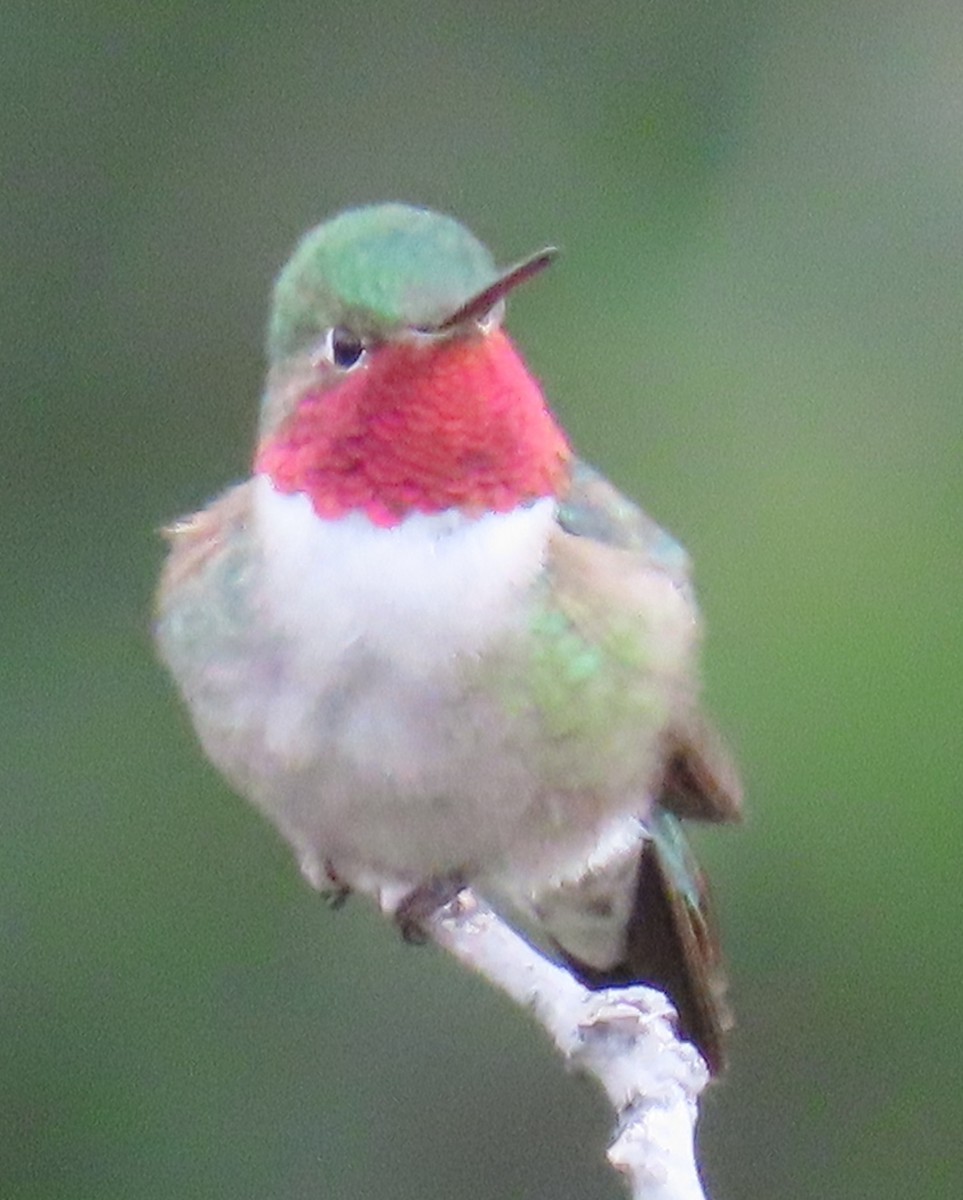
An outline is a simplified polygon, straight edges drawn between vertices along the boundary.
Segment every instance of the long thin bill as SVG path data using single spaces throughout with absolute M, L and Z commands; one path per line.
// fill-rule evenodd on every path
M 556 247 L 546 247 L 521 262 L 510 267 L 490 285 L 463 304 L 454 312 L 437 324 L 434 329 L 440 333 L 470 320 L 484 316 L 500 300 L 517 286 L 538 274 L 552 262 L 558 253 Z

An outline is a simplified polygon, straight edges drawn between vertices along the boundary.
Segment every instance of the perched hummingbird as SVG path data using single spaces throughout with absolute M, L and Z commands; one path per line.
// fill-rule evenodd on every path
M 268 336 L 268 370 L 252 476 L 167 531 L 170 547 L 157 598 L 156 639 L 211 761 L 281 830 L 314 886 L 372 893 L 409 929 L 468 882 L 535 929 L 591 988 L 639 980 L 666 991 L 713 1072 L 721 1070 L 728 1015 L 720 960 L 703 881 L 681 834 L 679 818 L 729 822 L 740 814 L 739 784 L 727 754 L 697 709 L 698 618 L 683 548 L 591 468 L 579 461 L 502 324 L 506 294 L 550 263 L 550 248 L 500 271 L 486 248 L 455 219 L 403 204 L 385 204 L 346 211 L 307 233 L 276 282 Z

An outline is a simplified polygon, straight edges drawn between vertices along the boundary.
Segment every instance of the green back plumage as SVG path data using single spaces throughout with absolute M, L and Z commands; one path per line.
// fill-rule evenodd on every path
M 597 470 L 583 461 L 577 459 L 573 465 L 571 486 L 568 494 L 560 504 L 557 518 L 561 528 L 575 536 L 589 538 L 601 543 L 640 554 L 655 566 L 664 571 L 680 586 L 689 587 L 691 569 L 688 555 L 683 546 L 639 507 L 621 493 Z
M 268 356 L 273 363 L 309 346 L 328 328 L 342 323 L 361 335 L 381 338 L 403 326 L 429 326 L 439 321 L 498 279 L 499 273 L 487 248 L 460 223 L 445 215 L 398 203 L 389 203 L 348 210 L 314 228 L 302 239 L 276 282 L 268 335 Z

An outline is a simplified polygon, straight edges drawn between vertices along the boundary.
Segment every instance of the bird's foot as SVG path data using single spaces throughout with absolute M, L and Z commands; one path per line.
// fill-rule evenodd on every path
M 324 872 L 327 883 L 321 885 L 318 889 L 323 900 L 332 911 L 338 911 L 343 907 L 352 893 L 352 889 L 341 878 L 330 861 L 326 860 L 324 864 Z
M 428 939 L 426 927 L 429 920 L 440 910 L 453 902 L 467 884 L 460 872 L 447 875 L 432 877 L 415 887 L 403 897 L 394 912 L 394 919 L 404 941 L 410 944 L 424 944 Z

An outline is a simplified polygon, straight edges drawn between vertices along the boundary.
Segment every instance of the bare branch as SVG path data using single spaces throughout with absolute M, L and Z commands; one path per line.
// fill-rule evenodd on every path
M 673 1026 L 674 1011 L 664 995 L 642 985 L 589 991 L 565 969 L 550 961 L 505 923 L 469 889 L 426 921 L 425 931 L 439 945 L 531 1011 L 543 1025 L 568 1063 L 597 1078 L 617 1114 L 616 1136 L 608 1151 L 609 1162 L 627 1177 L 633 1200 L 706 1200 L 695 1162 L 694 1137 L 698 1098 L 709 1076 L 695 1047 L 679 1041 Z

